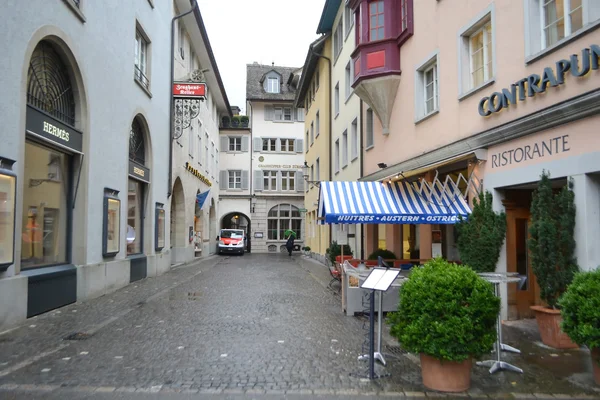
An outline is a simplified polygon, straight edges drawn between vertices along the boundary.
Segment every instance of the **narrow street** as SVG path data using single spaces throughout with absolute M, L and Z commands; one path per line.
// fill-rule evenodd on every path
M 370 382 L 365 379 L 367 363 L 356 361 L 365 340 L 367 318 L 347 317 L 341 312 L 339 295 L 327 287 L 328 273 L 325 267 L 301 256 L 247 254 L 243 256 L 215 257 L 177 268 L 158 278 L 148 279 L 92 301 L 71 305 L 31 319 L 16 329 L 0 334 L 0 398 L 163 398 L 185 399 L 194 394 L 202 394 L 217 398 L 264 395 L 268 398 L 319 397 L 347 398 L 362 395 L 389 395 L 425 396 L 416 357 L 408 355 L 387 356 L 388 366 L 377 371 L 392 375 Z M 487 393 L 505 394 L 523 390 L 531 392 L 537 387 L 546 387 L 549 393 L 573 393 L 573 388 L 561 381 L 549 381 L 547 375 L 532 371 L 525 376 L 503 373 L 490 377 L 485 369 L 474 367 L 471 396 L 487 398 Z M 73 333 L 78 340 L 64 340 Z

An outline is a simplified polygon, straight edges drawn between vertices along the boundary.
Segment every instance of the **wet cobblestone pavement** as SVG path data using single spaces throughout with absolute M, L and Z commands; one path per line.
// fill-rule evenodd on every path
M 85 303 L 71 305 L 29 320 L 24 325 L 0 335 L 0 398 L 93 398 L 195 398 L 202 395 L 211 398 L 263 397 L 268 398 L 352 398 L 367 395 L 373 396 L 438 397 L 438 393 L 427 393 L 421 382 L 418 356 L 402 354 L 387 355 L 388 366 L 377 371 L 391 375 L 371 382 L 366 379 L 366 363 L 358 361 L 365 338 L 365 317 L 346 317 L 341 311 L 340 296 L 327 287 L 328 273 L 325 267 L 301 256 L 265 255 L 215 257 L 173 270 L 163 276 L 138 282 L 114 293 Z M 564 398 L 596 398 L 600 393 L 594 386 L 584 350 L 562 352 L 537 346 L 534 332 L 506 327 L 505 343 L 522 346 L 523 354 L 503 354 L 504 359 L 525 369 L 524 376 L 504 371 L 490 376 L 486 368 L 473 366 L 472 389 L 461 397 Z M 75 332 L 82 333 L 81 340 L 62 340 Z M 396 345 L 387 334 L 387 344 Z

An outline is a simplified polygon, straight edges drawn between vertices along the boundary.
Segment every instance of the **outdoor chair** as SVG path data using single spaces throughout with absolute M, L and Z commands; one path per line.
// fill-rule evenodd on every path
M 342 290 L 341 289 L 341 276 L 340 272 L 337 268 L 336 270 L 335 264 L 331 262 L 327 257 L 326 260 L 326 264 L 328 268 L 331 278 L 332 278 L 328 285 L 328 287 L 332 289 L 333 290 L 332 284 L 337 281 L 338 283 L 339 281 L 339 286 L 338 291 Z

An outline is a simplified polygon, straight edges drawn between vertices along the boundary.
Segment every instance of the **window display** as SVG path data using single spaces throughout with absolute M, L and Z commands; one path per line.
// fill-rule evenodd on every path
M 7 267 L 14 262 L 14 226 L 15 204 L 15 183 L 16 179 L 11 172 L 0 169 L 0 271 L 3 267 Z
M 128 208 L 127 231 L 126 237 L 127 239 L 127 255 L 138 254 L 143 251 L 142 244 L 143 239 L 142 236 L 143 229 L 142 224 L 142 215 L 143 183 L 129 178 L 128 185 Z
M 120 201 L 118 198 L 118 191 L 110 189 L 105 189 L 104 198 L 103 236 L 103 256 L 108 257 L 116 255 L 120 250 Z
M 156 217 L 155 226 L 156 231 L 155 242 L 155 250 L 158 251 L 162 250 L 165 246 L 165 214 L 164 205 L 160 203 L 156 203 L 156 210 L 155 219 Z

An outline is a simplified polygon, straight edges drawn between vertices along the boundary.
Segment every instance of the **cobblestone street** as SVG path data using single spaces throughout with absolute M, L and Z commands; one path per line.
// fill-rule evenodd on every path
M 390 376 L 371 382 L 365 379 L 367 363 L 356 361 L 365 340 L 364 317 L 346 317 L 341 311 L 339 294 L 327 288 L 328 273 L 325 267 L 301 256 L 265 255 L 212 257 L 204 261 L 176 268 L 163 276 L 138 282 L 114 293 L 82 304 L 74 304 L 28 320 L 26 324 L 0 335 L 0 398 L 132 398 L 191 398 L 195 395 L 205 395 L 211 398 L 235 398 L 242 395 L 267 398 L 322 397 L 348 398 L 361 395 L 377 395 L 417 397 L 425 396 L 416 357 L 408 355 L 389 356 L 386 371 Z M 489 376 L 486 369 L 474 367 L 472 390 L 463 396 L 480 397 L 515 396 L 519 393 L 552 393 L 558 396 L 582 398 L 589 390 L 534 372 L 522 376 L 506 372 Z M 78 340 L 63 340 L 72 333 L 79 333 Z

